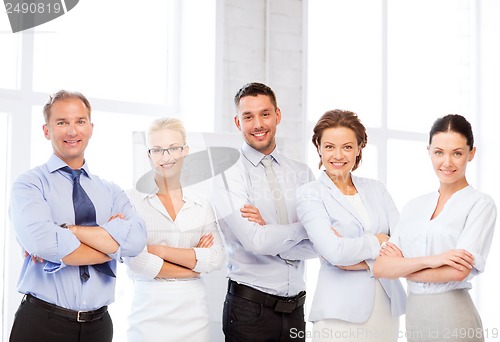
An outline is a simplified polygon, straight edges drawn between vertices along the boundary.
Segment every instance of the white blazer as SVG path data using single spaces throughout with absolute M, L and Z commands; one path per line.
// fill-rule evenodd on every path
M 371 269 L 375 259 L 379 253 L 380 247 L 375 234 L 380 233 L 389 234 L 399 220 L 399 213 L 391 197 L 382 183 L 375 180 L 351 176 L 355 186 L 370 218 L 369 233 L 365 233 L 361 217 L 348 200 L 333 183 L 324 171 L 317 180 L 306 184 L 299 188 L 297 194 L 297 214 L 315 248 L 322 257 L 318 280 L 309 318 L 313 322 L 325 319 L 339 319 L 354 323 L 364 323 L 370 316 L 374 303 L 376 279 L 372 275 Z M 397 317 L 405 312 L 406 294 L 399 280 L 378 279 L 391 301 L 392 316 Z M 364 260 L 370 267 L 370 271 L 344 271 L 334 265 L 353 265 Z M 342 238 L 337 237 L 330 228 L 331 226 L 341 234 Z

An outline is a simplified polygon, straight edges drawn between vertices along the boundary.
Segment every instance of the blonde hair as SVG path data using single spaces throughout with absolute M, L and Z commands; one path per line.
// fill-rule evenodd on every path
M 163 118 L 159 118 L 152 122 L 147 131 L 147 140 L 149 140 L 150 135 L 155 132 L 165 129 L 174 130 L 180 132 L 183 140 L 184 145 L 186 142 L 186 131 L 184 125 L 180 119 L 174 118 L 167 117 Z

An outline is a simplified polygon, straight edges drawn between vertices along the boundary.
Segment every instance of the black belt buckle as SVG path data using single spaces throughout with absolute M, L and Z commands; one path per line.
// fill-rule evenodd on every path
M 296 301 L 294 300 L 289 300 L 278 300 L 274 308 L 274 311 L 277 312 L 287 313 L 291 313 L 295 310 L 296 306 Z

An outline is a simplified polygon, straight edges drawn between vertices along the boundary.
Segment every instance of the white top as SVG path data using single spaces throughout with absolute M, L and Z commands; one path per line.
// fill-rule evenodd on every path
M 402 211 L 399 223 L 390 240 L 398 246 L 406 257 L 414 257 L 436 255 L 451 249 L 465 249 L 474 255 L 475 265 L 468 278 L 463 281 L 453 281 L 445 283 L 431 283 L 408 281 L 409 292 L 419 294 L 438 293 L 460 288 L 471 288 L 470 279 L 474 276 L 484 271 L 486 260 L 492 241 L 496 217 L 496 206 L 491 197 L 476 190 L 471 186 L 467 186 L 451 196 L 438 216 L 431 220 L 432 215 L 435 210 L 439 196 L 439 192 L 434 192 L 417 198 L 409 202 Z
M 345 195 L 345 196 L 349 201 L 355 210 L 359 215 L 360 217 L 363 222 L 363 230 L 368 233 L 371 231 L 370 228 L 370 219 L 367 211 L 365 206 L 362 201 L 360 195 L 359 197 L 359 193 L 354 194 L 356 195 Z
M 213 210 L 209 202 L 197 193 L 184 188 L 183 193 L 184 205 L 173 221 L 155 192 L 151 194 L 142 193 L 135 189 L 129 190 L 127 194 L 140 217 L 145 221 L 147 230 L 147 245 L 158 244 L 178 248 L 190 248 L 197 245 L 202 235 L 210 233 L 214 236 L 213 246 L 209 248 L 193 248 L 196 254 L 197 264 L 193 270 L 197 272 L 208 272 L 220 268 L 224 262 L 225 254 Z M 138 256 L 125 259 L 129 268 L 131 279 L 144 281 L 167 280 L 163 278 L 156 278 L 163 264 L 163 259 L 147 252 L 147 247 Z

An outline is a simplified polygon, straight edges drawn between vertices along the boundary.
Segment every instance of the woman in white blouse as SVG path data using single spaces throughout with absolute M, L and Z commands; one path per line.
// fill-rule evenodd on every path
M 180 180 L 183 158 L 190 152 L 186 142 L 186 134 L 182 122 L 173 118 L 162 118 L 153 122 L 147 133 L 148 155 L 154 174 L 151 180 L 151 189 L 131 190 L 128 194 L 138 213 L 145 221 L 147 228 L 147 247 L 140 255 L 126 260 L 134 285 L 132 308 L 129 318 L 128 342 L 156 341 L 209 341 L 209 317 L 204 285 L 199 274 L 220 268 L 224 260 L 225 256 L 215 217 L 210 203 L 199 194 L 187 188 L 181 188 Z
M 406 316 L 406 335 L 409 342 L 420 341 L 484 341 L 481 319 L 468 292 L 471 287 L 470 279 L 483 271 L 492 240 L 496 217 L 496 208 L 492 198 L 470 186 L 466 179 L 466 168 L 469 162 L 473 160 L 476 152 L 471 126 L 465 118 L 459 115 L 447 115 L 435 121 L 430 132 L 428 149 L 432 164 L 440 184 L 438 191 L 427 194 L 410 201 L 403 210 L 395 233 L 382 251 L 375 264 L 374 271 L 376 277 L 394 278 L 405 277 L 408 283 L 408 300 Z
M 356 170 L 362 158 L 362 151 L 367 142 L 366 130 L 355 113 L 341 110 L 334 110 L 325 113 L 315 125 L 312 140 L 320 157 L 320 165 L 325 167 L 317 180 L 304 185 L 297 192 L 297 213 L 315 248 L 321 256 L 321 266 L 309 318 L 314 324 L 312 335 L 313 341 L 366 341 L 395 342 L 398 338 L 399 317 L 404 311 L 406 295 L 399 280 L 375 279 L 370 270 L 380 250 L 380 245 L 388 239 L 398 220 L 399 213 L 391 197 L 382 183 L 372 179 L 357 177 L 350 172 Z

